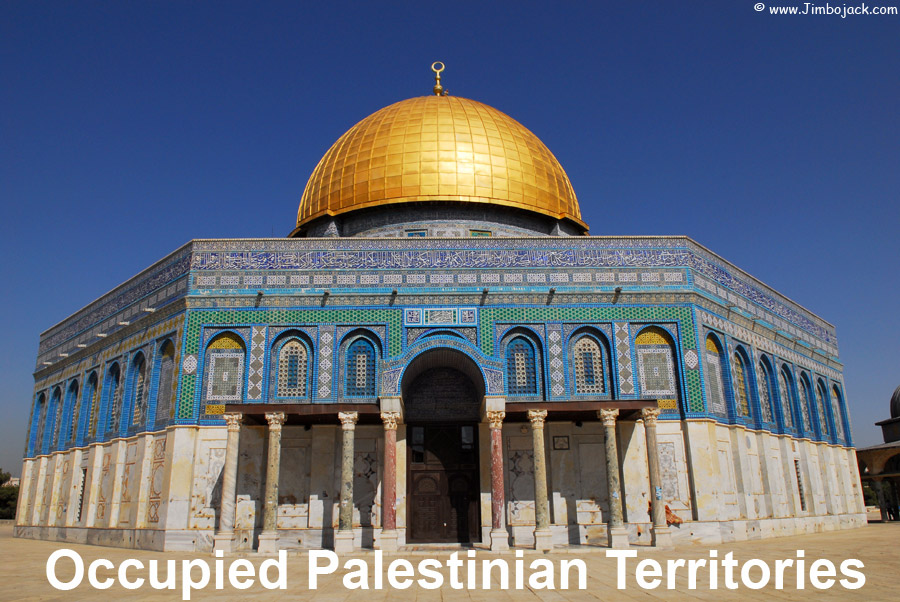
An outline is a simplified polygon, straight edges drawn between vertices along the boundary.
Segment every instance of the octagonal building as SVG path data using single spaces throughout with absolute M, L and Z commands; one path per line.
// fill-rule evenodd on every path
M 489 548 L 651 544 L 664 547 L 697 540 L 708 544 L 859 526 L 865 517 L 834 326 L 687 237 L 589 236 L 571 183 L 551 151 L 523 125 L 493 107 L 443 93 L 439 80 L 432 95 L 397 102 L 366 117 L 337 140 L 314 169 L 300 201 L 295 227 L 288 238 L 193 240 L 41 334 L 15 533 L 24 537 L 161 550 L 274 551 L 281 548 L 386 549 L 436 542 Z

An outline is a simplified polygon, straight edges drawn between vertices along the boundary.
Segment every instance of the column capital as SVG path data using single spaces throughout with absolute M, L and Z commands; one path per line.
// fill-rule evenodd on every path
M 655 425 L 661 412 L 661 409 L 657 407 L 658 408 L 642 408 L 641 415 L 645 425 Z
M 533 429 L 543 429 L 545 421 L 548 413 L 547 410 L 527 410 L 527 416 L 531 424 Z
M 241 426 L 242 420 L 242 413 L 228 413 L 224 415 L 228 431 L 239 431 Z
M 384 424 L 384 430 L 396 430 L 399 422 L 400 422 L 400 413 L 392 411 L 384 411 L 379 414 Z M 355 423 L 355 417 L 354 420 Z
M 619 408 L 614 408 L 612 409 L 602 409 L 597 412 L 598 417 L 602 422 L 604 426 L 615 426 L 619 412 Z
M 358 420 L 358 412 L 352 411 L 350 412 L 339 412 L 338 417 L 341 423 L 342 430 L 354 430 L 356 424 Z
M 505 418 L 506 412 L 501 410 L 490 410 L 485 413 L 490 424 L 490 429 L 498 429 L 502 428 L 502 423 Z
M 271 413 L 265 413 L 265 417 L 267 421 L 270 430 L 280 430 L 286 419 L 286 416 L 284 412 L 273 412 Z

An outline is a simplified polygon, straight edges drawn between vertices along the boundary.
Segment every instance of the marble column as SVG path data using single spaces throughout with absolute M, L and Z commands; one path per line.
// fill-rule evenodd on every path
M 214 551 L 221 550 L 227 554 L 235 551 L 236 538 L 234 533 L 236 506 L 236 489 L 239 448 L 239 439 L 242 417 L 241 413 L 229 413 L 224 415 L 227 426 L 227 432 L 225 462 L 223 472 L 223 479 L 219 525 L 219 529 L 214 538 Z
M 620 492 L 619 468 L 616 433 L 616 425 L 619 409 L 602 409 L 597 413 L 604 427 L 609 508 L 609 517 L 607 521 L 608 537 L 608 547 L 613 548 L 624 548 L 629 546 L 627 530 L 624 526 L 622 502 Z
M 277 519 L 278 491 L 280 468 L 281 440 L 282 426 L 287 418 L 283 412 L 265 413 L 268 424 L 268 453 L 266 474 L 264 515 L 263 530 L 258 537 L 258 552 L 270 554 L 278 553 Z
M 396 520 L 397 460 L 396 453 L 397 429 L 400 416 L 399 412 L 388 411 L 380 413 L 384 426 L 384 453 L 382 497 L 383 505 L 383 511 L 382 530 L 380 540 L 380 549 L 387 551 L 396 551 L 398 547 L 398 535 L 396 529 Z
M 663 548 L 671 548 L 673 544 L 671 531 L 666 521 L 665 504 L 662 494 L 662 486 L 659 468 L 659 459 L 657 435 L 657 424 L 660 408 L 645 408 L 641 411 L 645 431 L 648 462 L 648 468 L 651 494 L 652 546 Z
M 342 427 L 341 483 L 339 511 L 339 529 L 334 538 L 334 551 L 339 554 L 352 552 L 354 548 L 353 521 L 353 501 L 354 467 L 355 456 L 354 451 L 355 426 L 358 419 L 358 412 L 339 412 L 338 416 Z
M 491 460 L 490 464 L 491 482 L 491 521 L 490 548 L 492 552 L 509 551 L 509 536 L 503 524 L 503 514 L 505 503 L 503 463 L 502 428 L 505 412 L 501 410 L 490 410 L 485 413 L 490 424 Z
M 547 415 L 547 410 L 528 410 L 527 415 L 531 424 L 533 439 L 533 456 L 535 500 L 535 526 L 534 537 L 536 550 L 545 551 L 552 549 L 552 533 L 550 529 L 549 504 L 547 486 L 547 477 L 544 438 L 544 425 Z

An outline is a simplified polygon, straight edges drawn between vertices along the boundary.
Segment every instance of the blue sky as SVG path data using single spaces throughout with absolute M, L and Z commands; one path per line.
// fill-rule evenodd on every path
M 192 238 L 284 236 L 292 229 L 300 196 L 312 169 L 331 143 L 358 120 L 393 101 L 430 93 L 432 60 L 445 61 L 444 84 L 450 93 L 486 102 L 520 120 L 550 147 L 569 174 L 593 234 L 686 234 L 836 325 L 855 435 L 860 446 L 882 441 L 873 421 L 887 418 L 889 395 L 900 382 L 900 336 L 897 233 L 900 222 L 900 16 L 777 16 L 755 11 L 751 0 L 723 2 L 251 2 L 4 2 L 0 7 L 0 197 L 3 211 L 0 370 L 0 466 L 18 475 L 33 384 L 38 334 Z

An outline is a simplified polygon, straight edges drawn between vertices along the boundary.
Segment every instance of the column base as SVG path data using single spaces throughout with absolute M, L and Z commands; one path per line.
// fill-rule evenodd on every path
M 610 527 L 608 530 L 608 547 L 614 549 L 622 549 L 630 547 L 627 529 L 624 527 Z
M 352 530 L 340 530 L 334 533 L 334 552 L 338 554 L 352 553 L 354 550 L 354 535 Z
M 496 529 L 490 531 L 490 550 L 493 552 L 502 552 L 509 551 L 509 533 L 504 529 Z
M 230 533 L 218 533 L 214 535 L 214 541 L 213 552 L 222 551 L 226 554 L 229 554 L 236 551 L 236 546 L 237 540 L 234 531 Z
M 278 550 L 278 536 L 277 532 L 271 531 L 263 531 L 258 538 L 258 545 L 257 552 L 261 554 L 277 554 Z
M 399 550 L 398 540 L 399 538 L 396 530 L 383 530 L 380 535 L 379 544 L 379 549 L 386 552 L 395 552 Z M 351 541 L 351 547 L 352 545 L 352 539 Z
M 553 549 L 552 536 L 552 531 L 548 528 L 541 528 L 539 529 L 535 529 L 534 535 L 535 545 L 534 549 L 538 551 L 548 551 Z
M 667 526 L 663 527 L 652 526 L 651 535 L 652 545 L 657 548 L 664 549 L 670 549 L 674 548 L 671 529 Z

